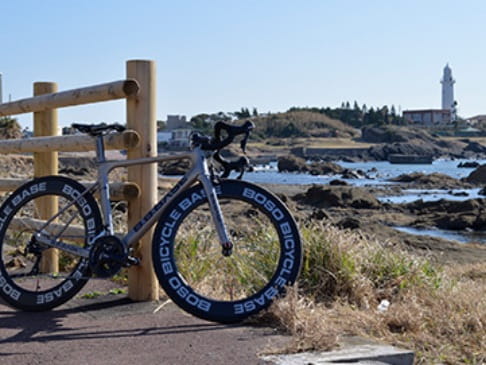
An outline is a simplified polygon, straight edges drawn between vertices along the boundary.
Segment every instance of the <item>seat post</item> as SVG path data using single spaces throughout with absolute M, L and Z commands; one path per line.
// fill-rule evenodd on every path
M 103 134 L 100 134 L 96 136 L 96 149 L 97 163 L 102 163 L 106 161 Z

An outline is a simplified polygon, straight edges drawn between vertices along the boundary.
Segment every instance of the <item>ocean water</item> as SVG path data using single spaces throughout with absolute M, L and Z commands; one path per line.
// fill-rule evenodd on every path
M 467 177 L 476 168 L 459 168 L 458 165 L 462 162 L 468 162 L 468 160 L 459 160 L 439 159 L 430 164 L 392 164 L 386 161 L 360 162 L 353 163 L 347 162 L 338 162 L 342 167 L 363 171 L 369 177 L 361 179 L 343 179 L 339 176 L 315 176 L 299 173 L 279 173 L 276 163 L 257 167 L 255 172 L 245 173 L 245 179 L 257 183 L 304 184 L 326 184 L 335 179 L 345 180 L 349 184 L 355 186 L 365 186 L 395 184 L 388 179 L 415 172 L 420 172 L 425 174 L 440 173 L 459 179 Z M 436 201 L 441 199 L 456 200 L 461 200 L 479 198 L 484 196 L 479 195 L 480 188 L 472 189 L 456 189 L 450 190 L 434 189 L 430 190 L 416 189 L 405 189 L 400 196 L 383 196 L 377 197 L 381 202 L 400 203 L 407 203 L 420 199 L 424 201 Z M 395 229 L 412 234 L 443 238 L 461 243 L 473 242 L 486 244 L 486 232 L 461 232 L 436 229 L 419 229 L 411 227 L 395 227 Z M 481 164 L 485 164 L 486 160 L 477 160 Z
M 331 181 L 337 179 L 346 181 L 349 185 L 356 186 L 390 185 L 395 183 L 388 180 L 401 175 L 419 172 L 426 174 L 441 173 L 459 179 L 467 177 L 475 168 L 462 168 L 456 167 L 462 162 L 471 162 L 471 160 L 462 160 L 439 159 L 430 164 L 392 164 L 387 161 L 357 162 L 336 162 L 343 167 L 363 171 L 369 178 L 351 179 L 344 179 L 339 175 L 314 175 L 299 173 L 279 173 L 276 161 L 266 165 L 256 166 L 254 172 L 245 172 L 244 179 L 259 184 L 271 183 L 276 184 L 301 184 L 305 185 L 316 184 L 327 184 Z M 421 199 L 425 201 L 433 201 L 441 199 L 456 200 L 463 200 L 481 197 L 478 193 L 480 188 L 464 189 L 445 190 L 435 189 L 431 190 L 413 189 L 404 190 L 400 196 L 381 196 L 377 197 L 381 202 L 406 203 Z M 486 232 L 458 232 L 435 229 L 426 230 L 409 227 L 394 227 L 397 229 L 412 234 L 440 237 L 462 243 L 473 242 L 486 243 Z M 486 160 L 474 160 L 481 164 L 485 164 Z M 233 172 L 230 177 L 234 178 L 239 175 Z
M 249 181 L 257 183 L 303 184 L 326 184 L 335 179 L 345 180 L 348 184 L 355 186 L 382 185 L 394 184 L 388 180 L 403 174 L 409 174 L 415 172 L 420 172 L 426 174 L 437 173 L 441 173 L 457 179 L 467 177 L 475 168 L 462 168 L 456 167 L 463 162 L 472 162 L 469 160 L 453 160 L 439 159 L 430 164 L 392 164 L 386 161 L 358 162 L 354 163 L 338 161 L 336 163 L 345 168 L 362 171 L 369 177 L 358 179 L 343 179 L 338 175 L 320 175 L 314 176 L 309 174 L 299 173 L 279 173 L 277 167 L 277 163 L 273 162 L 267 165 L 256 166 L 255 171 L 245 173 L 244 178 Z M 482 164 L 486 163 L 486 160 L 477 160 L 478 163 Z M 236 177 L 237 173 L 233 173 L 230 177 Z

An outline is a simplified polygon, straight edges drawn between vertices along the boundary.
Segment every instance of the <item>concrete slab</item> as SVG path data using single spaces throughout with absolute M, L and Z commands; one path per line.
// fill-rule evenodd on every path
M 271 362 L 277 365 L 315 365 L 338 364 L 369 364 L 412 365 L 414 360 L 414 354 L 412 351 L 401 349 L 391 346 L 373 343 L 364 343 L 367 341 L 353 339 L 349 340 L 338 350 L 327 352 L 308 352 L 296 354 L 284 355 L 274 355 L 261 357 L 263 360 Z

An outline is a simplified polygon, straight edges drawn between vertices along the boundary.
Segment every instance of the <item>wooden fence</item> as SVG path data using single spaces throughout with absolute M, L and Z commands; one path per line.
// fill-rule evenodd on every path
M 58 123 L 57 108 L 65 107 L 118 99 L 126 99 L 127 131 L 109 136 L 106 140 L 106 149 L 127 149 L 127 159 L 157 156 L 155 103 L 156 89 L 155 62 L 142 60 L 131 60 L 126 62 L 126 79 L 118 81 L 61 92 L 57 92 L 57 84 L 50 82 L 34 82 L 34 97 L 0 104 L 0 116 L 6 116 L 34 112 L 34 137 L 29 139 L 0 141 L 0 154 L 33 152 L 34 158 L 34 177 L 58 174 L 58 151 L 77 152 L 95 150 L 95 140 L 89 136 L 58 136 Z M 128 182 L 111 184 L 110 189 L 115 200 L 128 200 L 128 222 L 129 228 L 136 224 L 157 201 L 157 164 L 148 164 L 128 168 Z M 140 301 L 158 299 L 158 284 L 151 262 L 151 229 L 135 247 L 135 255 L 141 259 L 141 264 L 128 269 L 129 287 L 128 294 L 131 299 Z M 50 249 L 43 258 L 42 270 L 57 271 L 57 253 L 55 249 Z M 0 179 L 0 191 L 12 191 L 25 181 L 21 179 Z M 54 209 L 53 203 L 48 203 L 41 209 L 46 215 Z

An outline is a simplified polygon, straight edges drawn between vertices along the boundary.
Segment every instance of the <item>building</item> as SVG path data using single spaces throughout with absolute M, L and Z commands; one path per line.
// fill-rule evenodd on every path
M 185 150 L 189 149 L 190 143 L 189 139 L 192 132 L 191 124 L 186 120 L 186 116 L 174 115 L 168 115 L 167 118 L 166 128 L 164 132 L 159 132 L 158 137 L 159 149 L 161 149 L 165 146 L 170 150 Z
M 452 71 L 447 63 L 443 70 L 443 76 L 441 82 L 442 86 L 441 101 L 441 109 L 407 110 L 403 112 L 403 116 L 406 121 L 410 123 L 426 127 L 444 127 L 451 126 L 456 120 L 456 107 L 457 103 L 454 99 L 454 85 L 455 81 L 452 76 Z
M 168 114 L 167 119 L 166 129 L 169 131 L 176 129 L 183 129 L 190 128 L 190 123 L 186 120 L 186 116 L 176 115 L 169 115 Z
M 484 115 L 478 115 L 471 117 L 467 119 L 468 123 L 473 126 L 479 126 L 486 125 L 486 115 L 482 114 Z
M 451 111 L 446 109 L 428 109 L 424 110 L 409 110 L 403 112 L 403 118 L 411 124 L 415 124 L 420 125 L 426 127 L 433 127 L 446 126 L 451 124 L 452 118 Z

